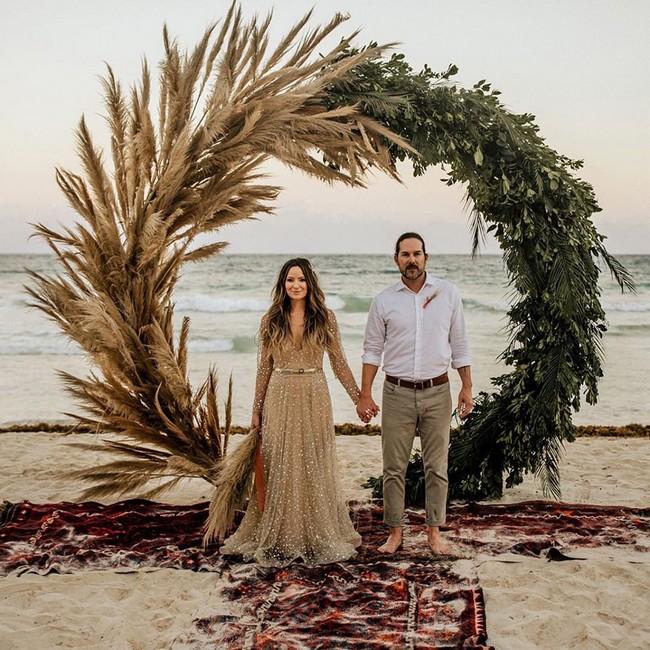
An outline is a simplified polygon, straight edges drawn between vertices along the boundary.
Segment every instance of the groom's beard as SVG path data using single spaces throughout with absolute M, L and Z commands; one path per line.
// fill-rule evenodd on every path
M 416 280 L 424 274 L 424 268 L 421 268 L 414 264 L 409 264 L 401 271 L 401 275 L 407 279 L 412 280 Z

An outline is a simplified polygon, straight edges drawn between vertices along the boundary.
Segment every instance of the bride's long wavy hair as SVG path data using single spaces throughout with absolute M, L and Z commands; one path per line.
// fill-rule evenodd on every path
M 290 269 L 294 267 L 299 267 L 303 273 L 307 286 L 305 313 L 305 327 L 303 337 L 303 344 L 329 347 L 332 341 L 332 334 L 329 326 L 329 314 L 325 302 L 325 296 L 319 285 L 318 278 L 309 261 L 304 258 L 292 258 L 285 262 L 280 271 L 272 291 L 272 303 L 265 316 L 260 334 L 262 344 L 271 350 L 276 349 L 290 340 L 290 310 L 291 300 L 286 291 L 285 283 Z

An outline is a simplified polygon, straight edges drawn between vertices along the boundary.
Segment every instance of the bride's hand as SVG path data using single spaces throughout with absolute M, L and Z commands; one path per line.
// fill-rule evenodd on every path
M 368 424 L 372 418 L 378 414 L 379 410 L 378 406 L 371 397 L 361 397 L 356 406 L 357 415 L 364 423 Z

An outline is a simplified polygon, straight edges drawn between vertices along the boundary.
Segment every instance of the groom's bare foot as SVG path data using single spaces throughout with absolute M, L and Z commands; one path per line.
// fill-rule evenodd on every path
M 381 553 L 390 554 L 394 553 L 402 547 L 402 527 L 391 527 L 389 533 L 387 541 L 381 546 L 377 549 Z
M 442 537 L 438 527 L 432 526 L 427 527 L 427 541 L 430 548 L 433 553 L 443 555 L 449 554 L 450 551 L 449 546 L 446 541 Z

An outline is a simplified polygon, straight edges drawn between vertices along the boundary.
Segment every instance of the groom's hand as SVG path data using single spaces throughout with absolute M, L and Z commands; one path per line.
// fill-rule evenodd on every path
M 462 387 L 458 397 L 458 402 L 457 407 L 458 413 L 461 419 L 465 419 L 471 412 L 473 408 L 473 399 L 471 389 Z
M 373 417 L 377 415 L 379 411 L 379 407 L 374 401 L 371 396 L 361 396 L 356 406 L 357 414 L 362 421 L 367 424 Z

